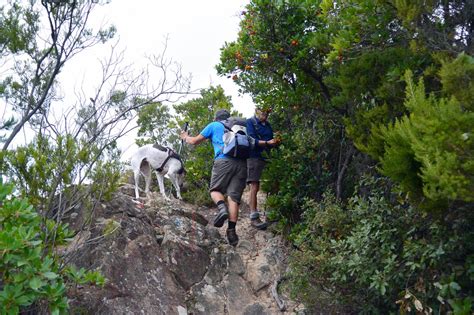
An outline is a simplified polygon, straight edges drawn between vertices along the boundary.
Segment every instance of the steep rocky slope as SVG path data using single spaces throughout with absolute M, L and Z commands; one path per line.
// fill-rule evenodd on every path
M 192 205 L 176 200 L 167 201 L 157 194 L 143 204 L 133 202 L 133 186 L 124 186 L 114 197 L 112 201 L 101 203 L 93 213 L 83 213 L 80 208 L 72 215 L 69 224 L 79 232 L 70 246 L 62 252 L 77 266 L 92 269 L 99 269 L 108 281 L 103 288 L 79 286 L 69 291 L 73 313 L 90 314 L 254 314 L 304 314 L 304 308 L 291 300 L 278 288 L 286 269 L 287 255 L 285 245 L 281 238 L 273 234 L 270 229 L 266 231 L 257 231 L 250 226 L 247 207 L 243 205 L 237 229 L 240 239 L 237 247 L 228 246 L 225 236 L 225 227 L 218 229 L 209 224 L 217 210 Z

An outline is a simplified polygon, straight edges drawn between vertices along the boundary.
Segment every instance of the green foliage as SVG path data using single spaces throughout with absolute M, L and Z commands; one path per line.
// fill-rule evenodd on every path
M 382 187 L 383 182 L 379 180 L 365 180 L 362 185 L 371 192 L 367 197 L 354 196 L 345 207 L 330 194 L 326 194 L 321 204 L 310 200 L 306 201 L 305 225 L 297 230 L 296 244 L 300 250 L 293 253 L 291 274 L 294 294 L 302 298 L 309 306 L 321 303 L 320 299 L 314 299 L 315 293 L 330 289 L 332 300 L 325 303 L 341 303 L 349 307 L 354 311 L 363 311 L 367 313 L 382 313 L 395 312 L 398 307 L 403 314 L 410 308 L 425 311 L 432 309 L 442 313 L 448 310 L 448 300 L 468 308 L 472 307 L 469 301 L 473 298 L 472 272 L 473 242 L 472 209 L 465 209 L 447 224 L 435 218 L 424 215 L 404 202 L 392 205 L 377 187 Z
M 291 131 L 282 132 L 282 143 L 278 148 L 273 150 L 268 164 L 262 178 L 262 189 L 270 193 L 267 202 L 267 206 L 270 210 L 269 215 L 273 220 L 277 219 L 281 221 L 283 230 L 289 226 L 300 221 L 300 216 L 304 211 L 303 203 L 306 197 L 318 199 L 326 187 L 331 187 L 334 180 L 336 165 L 334 165 L 334 153 L 336 148 L 331 148 L 331 137 L 338 137 L 326 125 L 332 123 L 316 116 L 315 119 L 306 125 Z M 294 115 L 293 122 L 306 119 L 300 115 Z M 269 117 L 273 121 L 273 117 Z
M 136 143 L 140 146 L 149 143 L 156 143 L 177 149 L 178 138 L 177 137 L 178 131 L 174 125 L 172 124 L 171 115 L 167 106 L 160 103 L 151 103 L 140 108 L 138 112 L 138 117 L 137 124 L 139 127 L 137 135 L 141 137 L 147 137 L 144 139 L 137 139 Z
M 81 202 L 87 203 L 87 198 L 109 198 L 112 192 L 116 190 L 122 166 L 118 162 L 119 154 L 113 146 L 106 150 L 86 142 L 76 140 L 70 134 L 57 137 L 55 144 L 47 138 L 42 136 L 36 137 L 29 145 L 18 148 L 14 151 L 3 152 L 2 167 L 2 172 L 10 178 L 15 180 L 19 194 L 24 197 L 28 197 L 31 204 L 47 213 L 51 211 L 58 206 L 55 202 L 55 196 L 62 194 L 64 203 L 62 207 L 67 208 L 71 203 L 78 202 L 79 196 L 83 198 Z M 85 180 L 90 181 L 89 189 L 82 189 L 74 184 L 82 184 Z
M 427 49 L 435 51 L 448 51 L 456 54 L 464 51 L 472 55 L 474 51 L 472 44 L 472 17 L 474 13 L 474 4 L 470 1 L 443 1 L 439 0 L 421 1 L 398 0 L 393 2 L 393 6 L 396 10 L 401 24 L 411 35 L 411 41 L 410 46 L 414 49 Z
M 405 105 L 411 114 L 397 121 L 393 126 L 389 126 L 383 133 L 386 145 L 384 156 L 381 159 L 383 173 L 400 183 L 405 191 L 416 193 L 422 191 L 424 196 L 433 201 L 474 201 L 472 193 L 474 189 L 474 165 L 471 158 L 474 153 L 474 143 L 472 137 L 472 127 L 474 123 L 474 113 L 467 108 L 463 108 L 458 100 L 454 96 L 448 99 L 444 98 L 437 98 L 433 95 L 425 96 L 425 89 L 422 79 L 417 86 L 413 85 L 411 72 L 407 72 L 407 96 Z M 445 64 L 442 71 L 445 73 L 449 72 L 450 64 Z M 459 67 L 455 61 L 454 68 Z M 467 81 L 473 81 L 474 76 Z
M 335 62 L 342 62 L 347 56 L 351 56 L 364 46 L 381 47 L 391 46 L 392 42 L 403 40 L 403 30 L 398 27 L 396 19 L 396 12 L 392 5 L 381 1 L 359 0 L 352 1 L 337 1 L 335 4 L 331 1 L 324 1 L 321 5 L 321 14 L 323 19 L 327 22 L 331 35 L 329 44 L 332 48 L 327 57 L 325 62 L 329 64 Z M 392 23 L 391 27 L 381 28 L 380 25 L 388 25 Z
M 72 268 L 66 272 L 61 268 L 59 260 L 48 243 L 47 233 L 45 227 L 57 226 L 56 222 L 42 219 L 30 204 L 25 200 L 12 196 L 13 186 L 0 183 L 0 271 L 2 287 L 0 293 L 0 306 L 2 314 L 17 314 L 35 303 L 46 303 L 51 314 L 67 313 L 68 303 L 65 294 L 69 279 L 77 283 L 87 283 L 104 284 L 104 278 L 96 272 L 76 271 Z M 61 225 L 56 231 L 56 244 L 64 243 L 71 235 L 66 226 Z
M 93 150 L 92 160 L 87 163 L 85 167 L 88 171 L 88 177 L 91 182 L 88 188 L 87 192 L 90 196 L 84 199 L 92 198 L 110 200 L 119 186 L 120 177 L 123 170 L 123 165 L 120 161 L 120 150 L 119 152 L 114 143 L 104 151 L 98 148 L 88 148 Z
M 273 112 L 269 119 L 275 131 L 281 132 L 283 143 L 271 158 L 271 162 L 264 173 L 262 189 L 270 193 L 268 205 L 271 210 L 270 216 L 281 221 L 283 231 L 301 219 L 303 199 L 307 197 L 319 199 L 326 189 L 333 188 L 339 195 L 350 194 L 351 187 L 345 183 L 343 173 L 350 168 L 343 163 L 350 163 L 352 152 L 352 145 L 346 138 L 342 119 L 347 106 L 333 102 L 336 80 L 330 80 L 335 71 L 327 68 L 324 62 L 330 49 L 329 42 L 330 31 L 320 9 L 321 1 L 251 1 L 243 13 L 238 38 L 235 42 L 225 44 L 221 52 L 221 61 L 217 68 L 219 73 L 233 78 L 243 91 L 250 93 L 259 107 L 273 107 Z
M 120 223 L 112 219 L 108 219 L 103 222 L 104 226 L 103 224 L 102 234 L 105 236 L 115 235 L 113 234 L 118 231 L 119 231 L 120 225 Z
M 98 286 L 105 286 L 106 280 L 103 276 L 99 271 L 88 271 L 83 268 L 78 269 L 74 266 L 67 266 L 64 270 L 64 272 L 67 276 L 74 284 L 83 285 L 92 283 Z
M 474 57 L 463 53 L 454 60 L 450 61 L 445 61 L 439 73 L 441 80 L 444 94 L 448 96 L 454 96 L 459 101 L 461 106 L 464 110 L 472 112 L 474 109 Z
M 88 1 L 75 3 L 51 1 L 19 1 L 15 0 L 7 2 L 0 7 L 0 55 L 3 64 L 10 68 L 4 73 L 9 73 L 0 81 L 0 93 L 4 98 L 7 110 L 15 119 L 15 127 L 3 137 L 3 150 L 7 149 L 26 123 L 40 130 L 45 127 L 41 125 L 49 110 L 57 96 L 54 87 L 57 83 L 57 77 L 65 63 L 73 56 L 85 49 L 112 37 L 115 32 L 115 28 L 100 29 L 96 32 L 86 26 L 91 12 L 98 3 Z M 0 126 L 4 125 L 3 118 Z
M 403 76 L 407 69 L 421 69 L 426 67 L 432 59 L 425 55 L 411 53 L 403 47 L 391 47 L 382 50 L 378 49 L 372 52 L 370 51 L 356 58 L 349 60 L 339 67 L 338 74 L 330 79 L 340 88 L 340 92 L 333 98 L 333 103 L 340 107 L 348 107 L 348 112 L 344 119 L 346 131 L 358 149 L 376 158 L 383 153 L 383 143 L 380 138 L 380 128 L 407 112 L 401 101 L 405 94 L 405 88 Z
M 52 314 L 64 313 L 67 308 L 66 288 L 77 283 L 88 283 L 103 284 L 104 280 L 100 273 L 83 270 L 76 271 L 73 267 L 65 268 L 63 259 L 56 254 L 56 246 L 65 245 L 72 235 L 65 225 L 60 223 L 64 215 L 79 204 L 86 211 L 93 208 L 94 200 L 110 198 L 112 193 L 116 189 L 122 165 L 118 162 L 119 154 L 113 144 L 106 148 L 75 139 L 72 135 L 62 135 L 53 140 L 40 134 L 28 145 L 12 151 L 2 151 L 0 169 L 3 175 L 16 183 L 15 197 L 9 196 L 12 188 L 1 185 L 3 193 L 0 203 L 3 207 L 0 214 L 0 251 L 4 265 L 0 265 L 1 282 L 5 284 L 1 293 L 0 302 L 10 313 L 18 313 L 18 309 L 25 309 L 33 304 L 37 307 L 48 304 Z M 28 202 L 21 198 L 27 198 Z
M 16 120 L 12 117 L 10 118 L 5 120 L 0 123 L 3 125 L 0 125 L 0 131 L 11 130 L 15 124 L 16 122 Z M 6 137 L 4 135 L 0 134 L 0 143 L 4 142 L 6 139 Z M 1 95 L 1 90 L 0 92 Z M 1 89 L 1 85 L 0 88 Z
M 284 1 L 280 3 L 272 1 L 251 1 L 242 14 L 238 39 L 234 42 L 225 44 L 221 52 L 221 62 L 217 67 L 218 73 L 230 77 L 247 92 L 252 94 L 258 104 L 278 105 L 284 97 L 286 102 L 290 102 L 289 98 L 296 96 L 294 101 L 303 103 L 300 98 L 302 93 L 307 95 L 309 91 L 324 94 L 320 97 L 329 97 L 328 88 L 323 81 L 326 70 L 321 66 L 326 55 L 328 41 L 324 21 L 319 18 L 318 11 L 319 1 Z M 305 100 L 313 103 L 312 99 Z
M 226 109 L 230 111 L 232 115 L 237 116 L 236 111 L 232 112 L 232 105 L 230 97 L 225 95 L 222 87 L 219 86 L 201 90 L 201 96 L 180 104 L 174 106 L 176 114 L 176 122 L 178 126 L 183 126 L 185 122 L 189 122 L 189 135 L 196 136 L 208 124 L 214 120 L 215 112 L 220 109 Z M 182 152 L 182 156 L 185 161 L 186 169 L 186 179 L 187 187 L 183 194 L 183 198 L 190 200 L 198 204 L 211 204 L 208 190 L 213 162 L 214 152 L 210 142 L 206 142 L 194 147 L 187 145 Z
M 22 51 L 27 51 L 33 47 L 33 39 L 38 30 L 37 26 L 37 22 L 39 18 L 39 14 L 30 6 L 22 7 L 19 3 L 19 1 L 12 1 L 12 5 L 7 8 L 5 7 L 0 7 L 0 56 L 9 51 L 13 53 L 18 53 Z
M 473 188 L 472 156 L 473 52 L 471 23 L 474 6 L 468 1 L 380 1 L 360 0 L 338 1 L 286 1 L 252 0 L 243 13 L 237 40 L 223 45 L 218 72 L 230 78 L 261 107 L 273 107 L 270 121 L 275 130 L 282 131 L 283 144 L 275 151 L 264 174 L 262 189 L 270 193 L 267 202 L 270 218 L 278 221 L 278 227 L 298 246 L 293 263 L 295 289 L 308 305 L 320 303 L 322 298 L 335 307 L 351 305 L 368 313 L 411 312 L 467 310 L 471 307 L 472 285 L 467 281 L 472 260 L 472 195 Z M 365 172 L 380 176 L 377 171 L 391 178 L 360 190 L 356 185 Z M 416 86 L 403 76 L 409 69 L 423 82 Z M 394 181 L 401 200 L 376 190 L 390 191 Z M 423 212 L 435 208 L 440 211 Z

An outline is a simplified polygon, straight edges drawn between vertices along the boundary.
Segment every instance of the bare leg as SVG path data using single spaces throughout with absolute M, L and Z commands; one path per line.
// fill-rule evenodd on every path
M 218 228 L 222 227 L 225 221 L 226 220 L 227 220 L 229 216 L 229 212 L 228 208 L 225 203 L 223 194 L 217 191 L 212 191 L 211 193 L 211 197 L 216 204 L 218 209 L 219 209 L 219 212 L 215 218 L 213 223 L 214 227 L 218 227 Z
M 224 200 L 224 195 L 221 193 L 217 191 L 212 191 L 210 194 L 211 198 L 214 202 L 216 205 L 218 201 L 224 201 L 225 199 Z
M 260 186 L 259 182 L 251 182 L 249 183 L 250 187 L 250 192 L 249 201 L 250 213 L 251 225 L 256 228 L 260 230 L 263 230 L 267 228 L 267 223 L 260 220 L 258 211 L 257 210 L 257 196 Z
M 260 186 L 259 182 L 251 182 L 249 183 L 250 187 L 250 191 L 249 202 L 250 211 L 251 213 L 256 212 L 257 208 L 257 194 L 259 190 Z
M 238 218 L 239 210 L 239 204 L 236 202 L 231 199 L 233 198 L 228 197 L 229 211 L 229 221 L 233 222 L 237 222 Z

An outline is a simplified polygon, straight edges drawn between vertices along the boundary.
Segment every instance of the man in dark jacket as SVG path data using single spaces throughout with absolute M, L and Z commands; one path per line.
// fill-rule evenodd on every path
M 279 142 L 274 137 L 273 131 L 271 125 L 267 120 L 271 109 L 259 109 L 257 108 L 253 117 L 247 119 L 247 134 L 256 140 L 256 144 L 254 149 L 247 160 L 247 182 L 250 187 L 250 194 L 249 201 L 251 225 L 256 228 L 262 230 L 266 229 L 267 223 L 261 221 L 259 212 L 257 209 L 257 196 L 260 186 L 260 180 L 266 161 L 264 156 L 271 148 L 276 146 Z

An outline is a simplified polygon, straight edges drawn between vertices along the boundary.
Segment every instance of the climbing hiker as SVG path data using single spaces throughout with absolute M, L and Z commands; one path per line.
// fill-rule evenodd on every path
M 210 123 L 196 136 L 190 136 L 185 130 L 180 134 L 180 138 L 187 144 L 197 145 L 203 142 L 207 139 L 211 140 L 214 150 L 214 161 L 209 189 L 211 198 L 217 206 L 219 212 L 215 218 L 213 224 L 216 227 L 222 227 L 228 218 L 228 225 L 226 233 L 229 244 L 233 246 L 237 246 L 239 239 L 236 230 L 236 226 L 238 219 L 239 208 L 242 194 L 246 184 L 247 167 L 245 158 L 234 157 L 224 154 L 224 147 L 228 145 L 224 143 L 224 134 L 230 132 L 225 123 L 230 119 L 230 112 L 222 108 L 216 112 L 214 121 Z M 225 195 L 227 195 L 228 206 L 225 202 Z
M 267 120 L 271 110 L 270 108 L 257 108 L 253 117 L 247 119 L 247 132 L 249 136 L 255 139 L 255 144 L 254 149 L 250 152 L 250 156 L 247 160 L 247 182 L 250 188 L 249 203 L 251 224 L 255 229 L 263 230 L 267 228 L 267 223 L 262 221 L 257 206 L 257 194 L 260 188 L 260 179 L 266 163 L 265 153 L 269 153 L 270 149 L 278 145 L 280 141 L 278 138 L 274 138 L 274 134 L 271 125 Z

